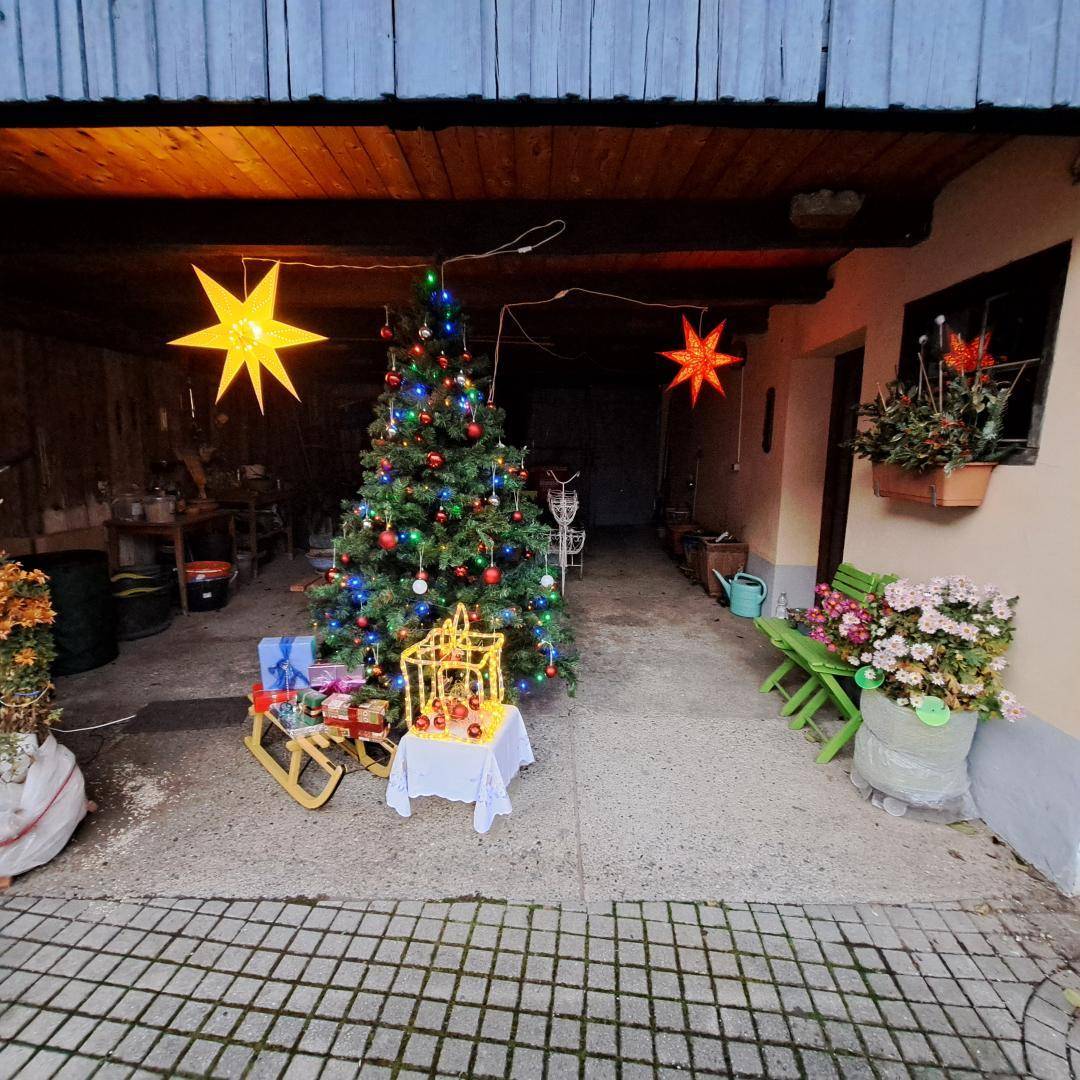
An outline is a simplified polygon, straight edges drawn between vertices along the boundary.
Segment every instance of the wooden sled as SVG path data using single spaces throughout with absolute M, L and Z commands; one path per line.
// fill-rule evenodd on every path
M 290 737 L 272 714 L 259 712 L 251 708 L 248 715 L 252 718 L 252 731 L 243 741 L 255 758 L 290 796 L 306 809 L 317 809 L 325 804 L 334 793 L 346 771 L 345 765 L 333 763 L 323 751 L 341 749 L 372 775 L 382 778 L 389 777 L 397 747 L 388 737 L 369 740 L 382 747 L 388 755 L 386 760 L 381 762 L 371 755 L 362 739 L 353 740 L 338 733 L 320 732 L 304 737 Z M 286 737 L 285 748 L 288 755 L 287 768 L 277 761 L 264 744 L 265 737 L 275 729 Z M 305 771 L 313 762 L 328 776 L 323 788 L 314 794 L 305 789 L 300 782 Z

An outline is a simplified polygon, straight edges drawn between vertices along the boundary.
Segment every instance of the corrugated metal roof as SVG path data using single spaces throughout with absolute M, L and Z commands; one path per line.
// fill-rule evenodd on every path
M 831 108 L 954 110 L 985 106 L 1039 108 L 1080 105 L 1080 0 L 210 0 L 0 0 L 0 102 L 144 100 L 232 102 L 325 100 L 367 102 L 382 99 L 562 99 L 817 104 Z

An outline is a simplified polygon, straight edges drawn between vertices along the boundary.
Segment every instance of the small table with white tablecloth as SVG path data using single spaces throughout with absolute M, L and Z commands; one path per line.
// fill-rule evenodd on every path
M 473 828 L 480 833 L 487 833 L 496 814 L 510 814 L 512 807 L 506 788 L 520 768 L 533 763 L 534 758 L 528 735 L 519 709 L 506 704 L 503 722 L 489 742 L 477 743 L 427 737 L 410 731 L 400 741 L 388 781 L 386 802 L 405 818 L 411 816 L 410 798 L 433 795 L 454 801 L 475 803 Z

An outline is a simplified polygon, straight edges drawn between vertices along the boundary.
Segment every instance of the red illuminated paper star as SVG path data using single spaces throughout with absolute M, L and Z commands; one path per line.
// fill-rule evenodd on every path
M 703 384 L 708 383 L 724 397 L 725 393 L 715 368 L 742 363 L 742 358 L 716 351 L 727 321 L 722 322 L 703 338 L 699 337 L 684 314 L 682 320 L 685 343 L 685 348 L 659 354 L 680 365 L 680 370 L 669 385 L 670 389 L 683 382 L 690 382 L 692 406 L 696 405 L 698 396 Z
M 969 374 L 981 367 L 992 367 L 996 359 L 989 353 L 991 331 L 988 331 L 966 343 L 960 335 L 949 333 L 950 350 L 944 357 L 944 362 L 959 373 Z

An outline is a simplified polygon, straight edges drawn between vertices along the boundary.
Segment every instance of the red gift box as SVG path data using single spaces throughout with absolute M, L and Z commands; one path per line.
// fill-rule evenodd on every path
M 353 739 L 385 736 L 388 730 L 385 713 L 390 702 L 378 700 L 365 703 L 358 706 L 349 706 L 347 718 L 337 717 L 326 720 L 326 726 L 335 728 Z
M 261 683 L 255 683 L 252 688 L 253 711 L 257 713 L 266 713 L 272 704 L 295 701 L 298 695 L 298 691 L 285 689 L 271 690 L 264 690 Z

